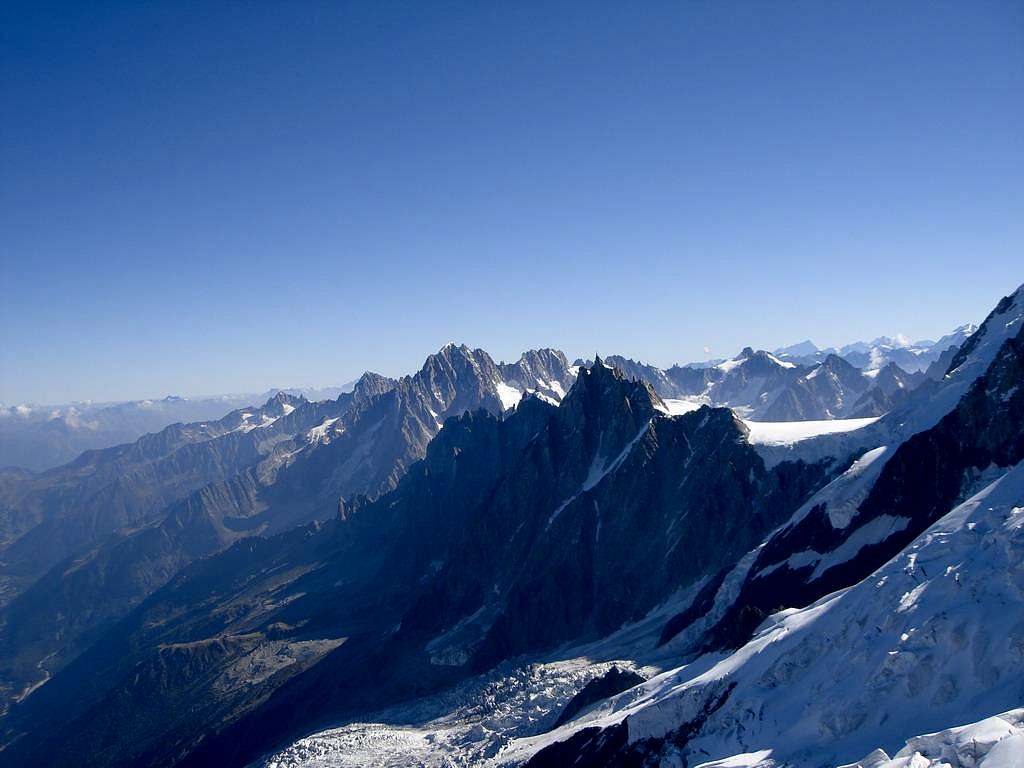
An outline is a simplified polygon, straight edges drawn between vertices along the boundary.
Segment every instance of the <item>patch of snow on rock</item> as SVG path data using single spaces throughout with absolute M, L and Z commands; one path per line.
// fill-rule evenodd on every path
M 684 414 L 698 409 L 707 402 L 697 399 L 664 399 L 664 408 L 658 407 L 658 409 L 672 416 Z
M 502 381 L 498 381 L 495 385 L 498 396 L 502 404 L 503 410 L 509 410 L 515 407 L 520 401 L 522 394 L 519 390 Z

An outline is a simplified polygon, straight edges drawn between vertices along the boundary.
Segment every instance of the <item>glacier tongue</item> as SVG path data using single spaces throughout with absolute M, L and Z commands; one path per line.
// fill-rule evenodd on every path
M 409 766 L 437 768 L 486 764 L 510 738 L 548 727 L 570 698 L 589 681 L 604 674 L 613 666 L 632 668 L 629 662 L 593 663 L 585 658 L 547 664 L 503 665 L 490 674 L 468 681 L 452 691 L 378 713 L 374 721 L 353 723 L 311 735 L 254 764 L 263 768 L 394 768 Z

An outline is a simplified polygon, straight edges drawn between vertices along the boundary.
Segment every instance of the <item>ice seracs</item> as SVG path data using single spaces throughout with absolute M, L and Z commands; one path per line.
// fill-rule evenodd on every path
M 906 745 L 891 758 L 884 749 L 878 748 L 859 761 L 838 768 L 1018 768 L 1024 764 L 1024 709 L 1019 708 L 972 723 L 908 739 Z

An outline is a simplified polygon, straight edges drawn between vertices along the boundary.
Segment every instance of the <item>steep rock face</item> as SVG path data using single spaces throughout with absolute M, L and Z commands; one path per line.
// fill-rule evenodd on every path
M 789 421 L 846 418 L 860 418 L 883 415 L 900 403 L 924 378 L 923 374 L 909 374 L 893 362 L 880 369 L 866 372 L 857 369 L 837 354 L 829 354 L 824 361 L 808 373 L 799 377 L 783 390 L 771 404 L 757 415 L 758 419 L 766 421 Z
M 498 367 L 506 384 L 522 392 L 532 391 L 559 402 L 569 390 L 575 380 L 574 368 L 570 364 L 562 351 L 547 348 L 525 352 L 516 363 L 500 363 Z
M 716 374 L 708 367 L 701 368 L 690 366 L 674 365 L 665 371 L 665 375 L 676 389 L 675 397 L 699 396 L 705 393 L 711 380 Z
M 292 683 L 262 708 L 195 756 L 195 763 L 234 758 L 239 744 L 265 739 L 270 722 L 275 728 L 308 729 L 313 719 L 342 716 L 365 696 L 364 665 L 387 672 L 375 676 L 375 692 L 387 689 L 392 697 L 421 694 L 427 681 L 450 682 L 465 673 L 483 670 L 509 655 L 551 647 L 572 638 L 597 636 L 648 610 L 668 594 L 728 560 L 777 522 L 776 511 L 793 507 L 821 475 L 822 469 L 785 467 L 768 474 L 744 441 L 742 428 L 729 411 L 708 409 L 674 419 L 657 416 L 644 428 L 652 397 L 624 398 L 616 414 L 586 407 L 592 393 L 603 390 L 612 398 L 623 397 L 613 375 L 594 365 L 571 393 L 543 432 L 531 424 L 532 436 L 515 465 L 501 479 L 484 506 L 463 518 L 456 536 L 422 594 L 402 619 L 401 630 L 369 659 L 337 657 Z M 314 691 L 334 689 L 329 702 L 321 697 L 315 710 L 306 703 Z M 566 425 L 574 439 L 563 450 L 556 447 Z M 601 427 L 596 432 L 580 427 L 585 422 Z
M 854 403 L 850 418 L 858 418 L 880 416 L 891 411 L 904 401 L 913 390 L 928 378 L 927 373 L 907 373 L 893 362 L 875 372 L 873 385 Z
M 859 370 L 835 354 L 831 354 L 811 372 L 800 377 L 790 384 L 764 412 L 761 418 L 766 421 L 784 421 L 839 418 L 849 415 L 855 401 L 871 386 L 871 380 Z
M 223 554 L 194 564 L 110 633 L 116 641 L 99 643 L 12 712 L 10 731 L 28 731 L 9 751 L 27 764 L 43 758 L 57 764 L 73 755 L 104 763 L 96 745 L 134 728 L 130 710 L 96 727 L 98 708 L 134 680 L 134 670 L 162 644 L 206 642 L 221 637 L 256 637 L 260 644 L 350 638 L 302 674 L 280 673 L 275 693 L 224 704 L 213 690 L 214 670 L 191 688 L 197 718 L 210 712 L 212 732 L 189 758 L 193 764 L 238 764 L 295 733 L 325 721 L 440 688 L 513 654 L 549 647 L 572 638 L 598 635 L 649 610 L 674 590 L 720 568 L 748 549 L 791 511 L 822 480 L 823 468 L 787 464 L 769 472 L 745 440 L 744 427 L 726 410 L 705 409 L 680 417 L 662 416 L 655 393 L 599 362 L 584 371 L 559 408 L 528 397 L 504 421 L 480 411 L 452 420 L 393 491 L 376 501 L 350 504 L 344 521 L 336 520 L 307 535 L 285 534 L 257 545 L 241 542 Z M 131 745 L 119 742 L 128 763 L 160 745 L 159 765 L 192 750 L 189 727 L 173 724 Z M 56 745 L 47 735 L 50 722 L 72 722 Z M 173 677 L 158 684 L 178 689 Z
M 526 391 L 540 392 L 554 399 L 561 384 L 570 382 L 572 377 L 560 352 L 545 350 L 525 352 L 517 363 L 497 365 L 484 350 L 448 344 L 438 352 L 429 356 L 416 374 L 402 378 L 377 397 L 368 397 L 325 433 L 330 443 L 306 449 L 310 456 L 300 463 L 304 466 L 301 484 L 308 487 L 311 481 L 321 489 L 319 495 L 323 499 L 362 494 L 372 498 L 393 489 L 410 464 L 424 456 L 428 445 L 448 418 L 479 409 L 498 415 L 512 408 Z
M 672 380 L 667 372 L 660 369 L 655 366 L 636 361 L 617 355 L 606 357 L 606 362 L 621 371 L 629 378 L 633 378 L 646 382 L 661 399 L 677 398 L 688 395 L 703 393 L 707 385 L 706 377 L 702 374 L 694 377 L 690 386 L 685 386 L 685 378 L 681 377 L 681 384 Z
M 645 678 L 637 673 L 627 669 L 621 669 L 617 666 L 613 666 L 603 675 L 591 681 L 585 686 L 569 701 L 555 722 L 553 727 L 557 728 L 572 720 L 583 710 L 597 702 L 610 697 L 644 682 Z
M 486 667 L 511 653 L 528 650 L 580 632 L 595 618 L 585 606 L 590 597 L 575 590 L 593 577 L 591 542 L 580 539 L 574 508 L 600 486 L 626 464 L 656 418 L 659 398 L 642 383 L 628 380 L 599 361 L 588 369 L 581 369 L 575 386 L 514 464 L 507 465 L 486 508 L 470 518 L 465 529 L 460 531 L 454 550 L 464 554 L 458 558 L 447 558 L 423 603 L 409 619 L 410 625 L 439 634 L 430 651 L 435 657 L 474 658 L 473 664 Z M 554 593 L 549 555 L 559 541 L 569 559 L 562 597 Z M 443 638 L 444 616 L 461 619 L 462 606 L 472 607 L 467 613 L 478 615 L 474 630 Z M 533 591 L 532 611 L 545 614 L 545 620 L 529 628 L 530 617 L 520 613 L 519 603 Z M 540 575 L 539 568 L 546 572 L 544 589 L 537 593 L 525 580 Z M 562 604 L 549 612 L 543 607 L 551 599 Z M 439 611 L 438 599 L 449 606 Z
M 731 406 L 752 417 L 775 401 L 781 391 L 802 375 L 808 372 L 807 368 L 783 361 L 764 351 L 755 351 L 748 347 L 736 358 L 707 370 L 713 379 L 709 394 L 713 403 Z
M 928 366 L 924 373 L 926 378 L 932 380 L 940 380 L 950 368 L 952 361 L 959 351 L 959 346 L 950 346 L 943 351 L 937 359 Z
M 268 739 L 268 728 L 297 731 L 368 705 L 365 667 L 375 668 L 373 705 L 380 706 L 382 690 L 392 697 L 410 696 L 486 668 L 511 655 L 551 647 L 572 638 L 597 636 L 643 614 L 682 584 L 691 583 L 735 556 L 773 526 L 781 509 L 792 509 L 822 475 L 823 469 L 787 466 L 769 474 L 745 442 L 743 427 L 727 410 L 708 409 L 672 419 L 656 415 L 654 396 L 598 364 L 581 373 L 574 389 L 546 424 L 530 422 L 524 451 L 501 477 L 483 506 L 457 518 L 459 532 L 436 559 L 436 575 L 427 577 L 424 590 L 403 617 L 400 630 L 369 657 L 352 657 L 350 646 L 294 681 L 244 721 L 195 754 L 194 761 L 238 760 L 238 746 Z M 309 698 L 326 689 L 333 692 L 311 709 Z M 518 412 L 505 424 L 516 425 Z

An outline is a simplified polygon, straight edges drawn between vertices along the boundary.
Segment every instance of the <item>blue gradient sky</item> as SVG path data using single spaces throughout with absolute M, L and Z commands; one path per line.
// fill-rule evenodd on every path
M 463 341 L 509 359 L 526 347 L 552 345 L 574 355 L 622 353 L 660 364 L 733 354 L 744 345 L 772 347 L 809 337 L 822 346 L 885 334 L 931 337 L 983 315 L 1024 277 L 1024 3 L 576 3 L 6 3 L 0 10 L 0 276 L 0 402 L 112 399 L 342 382 L 369 368 L 391 374 L 408 371 L 447 340 Z

